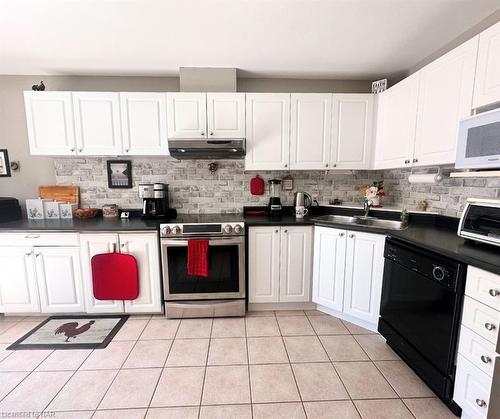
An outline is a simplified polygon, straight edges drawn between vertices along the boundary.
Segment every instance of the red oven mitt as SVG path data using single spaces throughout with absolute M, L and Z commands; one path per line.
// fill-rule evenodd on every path
M 209 273 L 208 256 L 209 240 L 188 240 L 188 246 L 187 267 L 188 275 L 193 276 L 200 276 L 207 277 Z

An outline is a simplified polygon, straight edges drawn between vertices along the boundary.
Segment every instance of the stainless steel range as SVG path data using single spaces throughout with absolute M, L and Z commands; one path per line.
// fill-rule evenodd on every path
M 230 217 L 225 221 L 219 221 L 220 216 L 194 216 L 192 217 L 182 217 L 176 223 L 160 224 L 162 265 L 163 269 L 163 282 L 166 312 L 166 316 L 170 318 L 203 317 L 245 316 L 245 227 L 242 221 L 231 221 Z M 188 246 L 189 240 L 208 240 L 208 276 L 203 276 L 188 275 Z

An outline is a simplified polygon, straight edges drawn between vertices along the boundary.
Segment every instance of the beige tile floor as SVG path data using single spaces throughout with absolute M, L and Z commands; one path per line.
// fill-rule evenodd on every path
M 446 419 L 454 417 L 426 386 L 386 344 L 382 337 L 360 327 L 316 311 L 250 312 L 246 318 L 168 320 L 158 316 L 139 316 L 130 318 L 107 348 L 99 350 L 33 351 L 6 351 L 6 347 L 41 321 L 30 317 L 0 317 L 0 417 L 7 412 L 55 412 L 49 416 L 61 419 L 110 418 L 131 419 L 148 418 L 215 418 L 260 418 L 369 419 L 388 418 Z

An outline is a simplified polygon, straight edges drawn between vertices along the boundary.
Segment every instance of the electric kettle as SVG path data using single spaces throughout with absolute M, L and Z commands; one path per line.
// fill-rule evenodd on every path
M 309 208 L 312 204 L 313 201 L 311 195 L 306 192 L 296 192 L 294 196 L 294 207 L 302 207 Z

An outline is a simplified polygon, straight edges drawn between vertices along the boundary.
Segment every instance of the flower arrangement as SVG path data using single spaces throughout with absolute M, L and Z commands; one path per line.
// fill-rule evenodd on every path
M 372 185 L 365 186 L 360 188 L 360 192 L 364 194 L 366 200 L 371 202 L 372 207 L 380 207 L 382 206 L 380 202 L 380 197 L 385 196 L 383 181 L 374 181 Z

